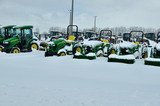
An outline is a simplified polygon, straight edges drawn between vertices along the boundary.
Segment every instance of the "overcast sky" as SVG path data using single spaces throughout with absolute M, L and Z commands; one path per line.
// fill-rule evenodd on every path
M 107 27 L 126 26 L 124 27 L 136 26 L 140 26 L 148 28 L 149 27 L 155 28 L 159 28 L 160 22 L 160 1 L 158 0 L 105 0 L 75 0 L 74 22 L 74 24 L 76 24 L 81 28 L 89 28 L 93 27 L 93 24 L 94 16 L 97 16 L 97 27 L 103 28 Z M 41 32 L 44 31 L 48 31 L 49 28 L 53 26 L 54 27 L 59 26 L 57 27 L 62 27 L 66 28 L 69 23 L 69 11 L 71 7 L 71 0 L 0 0 L 0 24 L 3 25 L 15 24 L 18 25 L 26 25 L 30 24 L 35 26 L 36 27 L 40 28 Z

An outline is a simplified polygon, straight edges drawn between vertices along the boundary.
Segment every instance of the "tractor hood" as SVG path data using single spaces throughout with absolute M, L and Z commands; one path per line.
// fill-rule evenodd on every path
M 100 45 L 104 43 L 100 41 L 84 41 L 83 43 L 84 45 L 93 47 L 93 48 L 97 46 L 98 45 Z
M 123 41 L 123 43 L 119 43 L 119 47 L 122 48 L 130 48 L 131 49 L 137 46 L 137 45 L 132 42 L 129 42 Z
M 10 38 L 3 41 L 3 44 L 6 45 L 19 43 L 20 41 L 18 36 L 17 36 Z

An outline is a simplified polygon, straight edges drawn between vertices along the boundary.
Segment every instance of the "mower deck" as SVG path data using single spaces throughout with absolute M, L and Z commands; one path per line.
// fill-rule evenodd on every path
M 152 58 L 147 58 L 146 60 L 145 58 L 144 64 L 146 65 L 159 66 L 160 66 L 160 59 Z
M 135 57 L 132 55 L 121 55 L 111 54 L 108 58 L 108 62 L 116 62 L 129 64 L 133 64 L 135 61 Z

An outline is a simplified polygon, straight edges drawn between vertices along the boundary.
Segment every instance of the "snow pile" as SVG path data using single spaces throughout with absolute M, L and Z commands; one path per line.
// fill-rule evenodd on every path
M 98 45 L 103 44 L 101 41 L 86 41 L 86 39 L 83 43 L 84 45 L 93 47 L 93 48 Z
M 134 60 L 135 59 L 134 55 L 120 55 L 112 54 L 108 56 L 110 57 L 109 58 L 124 59 L 129 60 Z
M 160 50 L 160 42 L 156 45 L 156 48 L 159 52 Z
M 96 56 L 96 54 L 94 53 L 89 53 L 85 55 L 89 57 Z
M 12 54 L 8 54 L 0 55 L 0 106 L 159 106 L 160 104 L 160 68 L 152 66 L 145 66 L 143 60 L 136 60 L 135 64 L 132 65 L 106 62 L 106 57 L 98 58 L 94 61 L 86 60 L 81 60 L 73 59 L 72 56 L 58 57 L 56 56 L 44 58 L 44 51 L 40 52 L 36 51 L 38 52 L 22 53 L 16 55 Z
M 160 59 L 156 58 L 146 58 L 145 61 L 149 61 L 160 62 Z
M 132 48 L 136 46 L 138 46 L 132 42 L 128 42 L 124 41 L 125 42 L 119 43 L 119 47 L 122 48 Z

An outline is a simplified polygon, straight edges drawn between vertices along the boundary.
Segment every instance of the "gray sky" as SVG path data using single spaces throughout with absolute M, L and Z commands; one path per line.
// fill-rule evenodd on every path
M 93 24 L 94 16 L 97 16 L 97 27 L 103 28 L 107 27 L 126 26 L 124 27 L 137 26 L 146 27 L 159 28 L 160 22 L 160 12 L 159 14 L 160 6 L 160 1 L 158 0 L 104 0 L 75 0 L 74 24 L 76 24 L 81 28 L 89 28 L 93 27 Z M 15 24 L 18 25 L 23 25 L 30 24 L 35 26 L 33 27 L 39 27 L 41 31 L 48 31 L 49 28 L 53 26 L 53 27 L 57 26 L 66 28 L 69 22 L 69 12 L 71 5 L 71 0 L 0 0 L 0 24 L 3 25 Z

